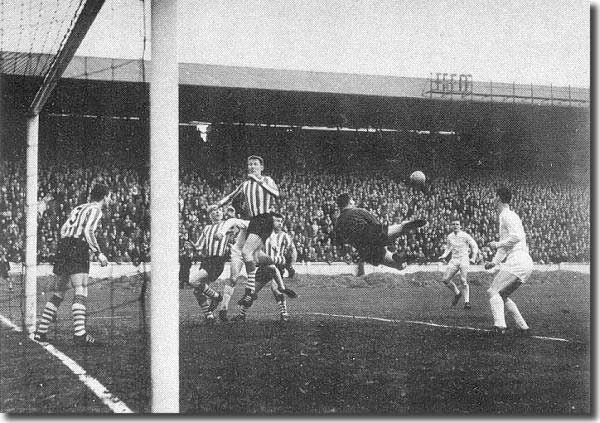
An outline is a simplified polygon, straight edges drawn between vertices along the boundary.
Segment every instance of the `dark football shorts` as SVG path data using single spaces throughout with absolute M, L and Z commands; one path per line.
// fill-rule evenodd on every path
M 388 242 L 387 234 L 388 232 L 388 225 L 374 224 L 367 227 L 361 237 L 361 241 L 355 247 L 359 254 L 361 260 L 373 265 L 376 266 L 383 262 L 386 252 L 386 246 Z
M 69 237 L 60 239 L 55 257 L 53 269 L 53 273 L 60 276 L 66 276 L 76 274 L 85 273 L 89 274 L 89 270 L 90 266 L 89 261 L 89 250 L 87 242 L 82 239 Z
M 222 273 L 224 269 L 225 263 L 227 261 L 227 257 L 212 256 L 206 258 L 201 261 L 201 269 L 204 269 L 207 273 L 210 281 L 216 281 L 217 279 Z
M 271 235 L 274 225 L 274 221 L 273 217 L 271 213 L 265 213 L 253 217 L 250 221 L 247 231 L 248 234 L 256 234 L 265 242 L 267 238 Z

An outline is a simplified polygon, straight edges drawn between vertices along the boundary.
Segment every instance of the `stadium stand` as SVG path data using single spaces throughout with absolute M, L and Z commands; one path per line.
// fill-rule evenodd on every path
M 411 215 L 427 219 L 431 223 L 413 235 L 400 237 L 396 246 L 406 248 L 419 263 L 433 262 L 440 255 L 450 219 L 459 217 L 481 247 L 491 241 L 497 232 L 491 187 L 501 181 L 515 189 L 517 207 L 526 227 L 532 256 L 537 263 L 590 262 L 590 191 L 588 186 L 572 182 L 549 183 L 544 177 L 525 176 L 500 179 L 495 176 L 443 176 L 434 178 L 427 193 L 416 192 L 399 181 L 391 181 L 385 170 L 342 173 L 313 169 L 276 171 L 276 178 L 284 195 L 278 207 L 286 216 L 286 230 L 292 234 L 298 249 L 298 260 L 302 262 L 321 261 L 328 262 L 353 260 L 352 252 L 333 245 L 334 200 L 337 192 L 348 191 L 359 201 L 359 205 L 373 211 L 383 223 L 398 222 Z M 104 218 L 98 239 L 105 247 L 109 260 L 115 262 L 137 262 L 149 260 L 148 206 L 147 183 L 142 170 L 130 168 L 123 163 L 109 161 L 92 165 L 79 162 L 40 166 L 40 219 L 38 239 L 38 262 L 52 262 L 60 227 L 72 207 L 84 201 L 93 182 L 103 180 L 112 187 L 114 200 Z M 206 176 L 206 172 L 187 170 L 182 176 L 180 187 L 180 238 L 195 240 L 204 224 L 208 222 L 206 206 L 224 195 L 243 175 L 242 169 L 226 174 Z M 5 182 L 0 189 L 0 243 L 6 250 L 10 262 L 22 262 L 24 231 L 24 173 L 18 162 L 10 161 L 1 166 Z M 491 253 L 487 247 L 483 247 L 484 258 L 489 259 Z

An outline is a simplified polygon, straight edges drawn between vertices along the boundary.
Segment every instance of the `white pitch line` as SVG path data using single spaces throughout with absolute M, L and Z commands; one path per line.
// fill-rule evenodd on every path
M 345 315 L 326 313 L 314 312 L 307 313 L 305 314 L 333 317 L 348 318 L 380 321 L 394 323 L 404 323 L 417 324 L 435 327 L 455 329 L 460 329 L 483 332 L 491 332 L 491 330 L 466 326 L 455 326 L 439 324 L 428 322 L 408 320 L 398 320 L 374 317 L 364 316 Z M 574 342 L 565 338 L 550 337 L 533 335 L 529 337 L 531 338 L 569 343 Z
M 110 393 L 105 386 L 101 384 L 98 380 L 91 376 L 78 364 L 72 359 L 60 351 L 51 344 L 38 342 L 33 339 L 33 333 L 28 339 L 41 346 L 53 355 L 67 367 L 107 406 L 115 413 L 119 414 L 126 413 L 134 413 L 129 407 L 116 396 Z M 22 332 L 22 330 L 6 317 L 0 314 L 1 322 L 15 331 Z

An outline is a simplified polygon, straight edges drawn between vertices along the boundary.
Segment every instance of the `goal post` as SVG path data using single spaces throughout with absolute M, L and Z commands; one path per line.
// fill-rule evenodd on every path
M 25 298 L 25 311 L 24 322 L 25 330 L 29 333 L 35 332 L 37 309 L 37 218 L 38 204 L 37 200 L 38 186 L 38 148 L 39 126 L 39 114 L 34 114 L 27 118 L 26 185 L 26 202 L 25 255 L 25 284 L 24 288 Z
M 151 62 L 150 85 L 150 178 L 151 254 L 150 317 L 151 378 L 152 382 L 151 405 L 152 413 L 179 413 L 179 287 L 178 283 L 179 257 L 179 212 L 178 208 L 179 188 L 179 101 L 178 91 L 179 77 L 177 50 L 177 0 L 152 0 L 151 5 Z

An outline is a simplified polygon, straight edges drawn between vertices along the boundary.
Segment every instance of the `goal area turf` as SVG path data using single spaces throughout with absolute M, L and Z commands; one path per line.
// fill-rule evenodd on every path
M 181 413 L 213 415 L 536 415 L 589 415 L 591 411 L 590 384 L 590 277 L 573 271 L 537 272 L 513 296 L 534 331 L 533 337 L 521 337 L 511 327 L 505 336 L 492 336 L 486 329 L 492 325 L 485 291 L 492 276 L 486 273 L 470 274 L 472 310 L 451 306 L 451 294 L 439 281 L 442 274 L 423 272 L 401 275 L 378 273 L 359 277 L 344 275 L 330 277 L 298 275 L 286 283 L 300 294 L 297 300 L 288 300 L 292 321 L 278 322 L 275 302 L 269 290 L 262 291 L 244 322 L 218 322 L 210 326 L 203 318 L 190 288 L 180 290 L 180 403 Z M 61 307 L 56 324 L 49 332 L 52 344 L 79 364 L 136 413 L 150 413 L 150 375 L 147 326 L 140 296 L 143 279 L 139 276 L 91 281 L 88 328 L 102 343 L 92 349 L 73 346 L 70 307 Z M 1 411 L 12 414 L 74 414 L 112 412 L 55 357 L 20 333 L 1 325 Z M 18 307 L 9 308 L 7 287 L 1 287 L 2 313 L 18 324 Z M 242 289 L 238 287 L 229 307 L 233 315 Z M 40 292 L 50 283 L 50 278 L 39 278 Z M 222 279 L 215 284 L 220 290 Z

